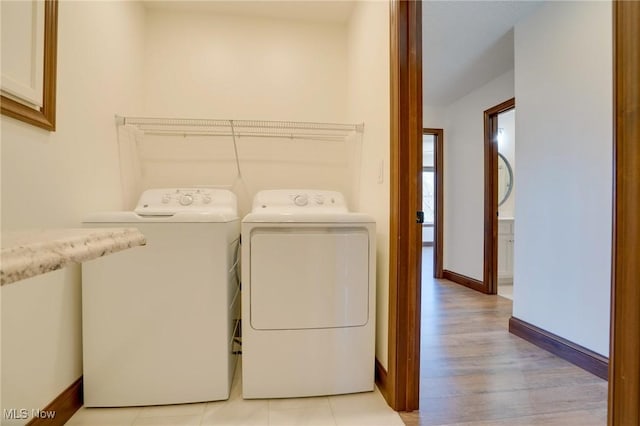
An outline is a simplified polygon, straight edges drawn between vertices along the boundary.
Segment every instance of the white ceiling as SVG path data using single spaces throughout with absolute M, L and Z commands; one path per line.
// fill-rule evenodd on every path
M 485 83 L 513 68 L 513 27 L 516 22 L 540 5 L 543 1 L 515 0 L 423 0 L 423 96 L 425 104 L 433 106 L 446 106 Z M 348 23 L 355 1 L 381 1 L 377 0 L 202 0 L 142 0 L 146 8 L 248 16 L 258 16 L 270 18 L 341 24 Z
M 540 5 L 543 1 L 485 1 L 425 0 L 422 5 L 423 13 L 423 98 L 425 104 L 433 106 L 446 106 L 480 86 L 513 68 L 514 61 L 513 42 L 513 25 Z
M 281 19 L 288 19 L 311 22 L 336 23 L 346 23 L 349 19 L 355 0 L 293 0 L 289 1 L 259 0 L 142 0 L 147 9 L 163 9 L 199 12 L 208 12 L 227 15 L 254 16 Z

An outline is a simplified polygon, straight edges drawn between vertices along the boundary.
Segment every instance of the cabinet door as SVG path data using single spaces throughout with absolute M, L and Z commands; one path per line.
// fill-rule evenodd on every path
M 514 242 L 514 237 L 512 233 L 508 238 L 506 242 L 506 264 L 505 268 L 507 273 L 506 277 L 513 278 L 513 264 Z
M 512 235 L 508 234 L 498 234 L 498 278 L 506 278 L 512 276 L 512 241 Z

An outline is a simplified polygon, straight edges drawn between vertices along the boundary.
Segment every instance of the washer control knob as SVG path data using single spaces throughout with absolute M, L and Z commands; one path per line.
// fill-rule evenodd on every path
M 317 205 L 323 205 L 325 200 L 323 195 L 316 195 L 315 200 Z
M 202 200 L 204 204 L 207 204 L 211 202 L 211 197 L 207 195 L 205 195 Z
M 299 194 L 294 197 L 294 203 L 298 206 L 306 206 L 308 202 L 308 196 L 305 194 Z
M 163 204 L 166 204 L 170 202 L 171 198 L 168 194 L 166 195 L 164 195 L 161 200 Z
M 193 202 L 193 196 L 190 194 L 183 194 L 180 198 L 179 202 L 180 202 L 181 205 L 186 206 L 191 205 Z

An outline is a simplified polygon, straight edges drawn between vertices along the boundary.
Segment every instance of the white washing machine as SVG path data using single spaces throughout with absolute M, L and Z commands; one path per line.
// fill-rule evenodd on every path
M 339 192 L 310 190 L 266 190 L 258 193 L 254 198 L 252 212 L 242 220 L 242 344 L 243 398 L 266 398 L 299 397 L 373 391 L 374 385 L 375 327 L 375 221 L 368 215 L 348 212 L 343 196 Z
M 140 406 L 222 400 L 228 398 L 237 357 L 233 343 L 239 316 L 239 282 L 236 269 L 239 251 L 240 222 L 238 217 L 236 196 L 230 191 L 215 189 L 174 189 L 149 190 L 143 193 L 135 211 L 98 213 L 92 215 L 83 222 L 88 227 L 137 227 L 145 236 L 148 244 L 138 250 L 125 251 L 82 264 L 83 370 L 84 406 L 91 407 Z

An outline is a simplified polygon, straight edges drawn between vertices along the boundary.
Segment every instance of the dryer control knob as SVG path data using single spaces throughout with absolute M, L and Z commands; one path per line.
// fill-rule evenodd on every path
M 294 203 L 298 206 L 303 206 L 307 205 L 308 201 L 308 199 L 307 195 L 303 194 L 299 194 L 301 195 L 296 195 L 294 198 Z
M 170 202 L 171 198 L 169 195 L 164 195 L 162 198 L 162 203 L 166 204 Z
M 193 196 L 189 194 L 185 194 L 181 196 L 179 201 L 181 205 L 186 206 L 191 205 L 193 202 Z
M 202 200 L 203 202 L 203 203 L 207 204 L 211 202 L 211 197 L 207 195 L 205 195 Z

